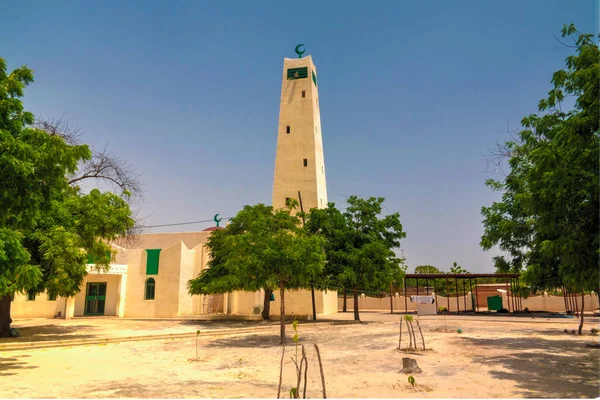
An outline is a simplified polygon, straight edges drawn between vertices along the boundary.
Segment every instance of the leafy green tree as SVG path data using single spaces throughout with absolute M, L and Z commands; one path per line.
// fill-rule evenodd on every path
M 273 278 L 273 274 L 266 265 L 262 265 L 258 268 L 242 268 L 227 261 L 236 255 L 231 256 L 235 243 L 236 236 L 249 232 L 253 223 L 259 220 L 271 218 L 273 211 L 271 207 L 261 204 L 250 207 L 248 205 L 233 218 L 225 229 L 213 231 L 206 244 L 210 258 L 207 264 L 207 268 L 200 273 L 198 277 L 188 282 L 189 293 L 193 295 L 206 294 L 218 294 L 241 290 L 254 292 L 263 289 L 264 293 L 263 309 L 261 315 L 264 320 L 270 320 L 270 296 L 277 287 L 277 283 Z
M 360 320 L 358 302 L 360 291 L 387 291 L 391 283 L 402 279 L 404 272 L 400 266 L 401 260 L 397 258 L 393 250 L 400 246 L 400 239 L 405 238 L 406 234 L 402 229 L 399 214 L 395 213 L 381 218 L 383 198 L 362 199 L 356 196 L 351 196 L 347 199 L 348 204 L 345 214 L 337 210 L 334 203 L 329 203 L 327 209 L 314 209 L 310 211 L 306 225 L 308 231 L 324 237 L 327 260 L 323 276 L 324 285 L 352 289 L 354 299 L 354 320 Z
M 315 235 L 308 235 L 301 225 L 300 216 L 291 214 L 297 206 L 296 200 L 289 200 L 287 209 L 275 210 L 270 206 L 259 204 L 252 206 L 246 206 L 232 219 L 226 229 L 214 232 L 207 244 L 213 260 L 208 264 L 208 268 L 188 283 L 189 293 L 200 294 L 214 292 L 223 292 L 237 289 L 254 291 L 260 288 L 265 288 L 265 306 L 268 300 L 266 292 L 275 288 L 279 289 L 281 307 L 280 312 L 280 342 L 285 345 L 285 290 L 307 288 L 314 279 L 322 273 L 325 259 L 324 246 L 324 239 Z
M 25 110 L 20 99 L 23 95 L 24 88 L 33 81 L 33 72 L 26 67 L 20 67 L 8 75 L 4 59 L 0 58 L 0 183 L 0 283 L 0 337 L 10 336 L 10 309 L 13 294 L 27 292 L 40 293 L 46 290 L 49 295 L 68 297 L 78 293 L 86 273 L 87 254 L 93 256 L 99 269 L 109 268 L 111 248 L 107 242 L 125 234 L 134 224 L 128 203 L 122 198 L 110 192 L 103 193 L 96 189 L 85 195 L 76 185 L 70 183 L 69 178 L 75 175 L 79 166 L 92 158 L 92 153 L 86 145 L 69 143 L 59 134 L 51 134 L 45 130 L 34 127 L 34 116 Z
M 434 266 L 430 265 L 423 265 L 415 267 L 415 273 L 418 274 L 440 274 L 443 272 Z
M 598 290 L 599 274 L 598 267 L 600 219 L 599 146 L 599 107 L 600 51 L 591 34 L 581 34 L 573 24 L 563 27 L 562 36 L 572 39 L 575 53 L 566 59 L 566 68 L 555 72 L 551 81 L 553 86 L 547 97 L 538 103 L 539 113 L 527 116 L 522 121 L 523 129 L 502 147 L 500 155 L 508 158 L 510 171 L 503 181 L 489 180 L 486 185 L 502 193 L 502 200 L 482 209 L 485 230 L 480 245 L 487 250 L 497 245 L 506 255 L 495 259 L 496 269 L 501 272 L 516 272 L 524 270 L 524 279 L 533 290 L 552 289 L 562 286 L 583 296 L 585 290 Z M 572 109 L 564 111 L 562 103 L 567 96 L 576 99 Z M 578 329 L 580 334 L 583 327 L 583 315 Z

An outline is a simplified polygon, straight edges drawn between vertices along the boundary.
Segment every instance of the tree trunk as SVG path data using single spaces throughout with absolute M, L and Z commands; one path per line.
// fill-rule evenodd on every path
M 418 365 L 417 361 L 413 358 L 403 357 L 402 360 L 403 368 L 401 372 L 408 374 L 417 373 L 423 372 L 422 371 L 422 370 Z
M 261 314 L 263 320 L 270 320 L 270 300 L 272 292 L 273 291 L 269 288 L 264 288 L 264 295 L 263 310 Z
M 355 290 L 353 294 L 354 294 L 354 320 L 356 321 L 360 321 L 359 312 L 359 295 L 357 290 Z
M 400 318 L 399 327 L 399 344 L 398 349 L 400 350 L 402 349 L 401 346 L 402 328 L 402 317 Z
M 581 315 L 580 322 L 578 330 L 578 334 L 581 335 L 582 333 L 583 326 L 584 320 L 584 292 L 582 289 L 581 297 L 582 301 L 581 308 Z
M 316 313 L 316 312 L 315 293 L 313 284 L 311 287 L 312 304 L 313 320 L 315 321 L 317 320 Z
M 285 333 L 285 311 L 284 290 L 285 292 L 284 286 L 284 282 L 280 280 L 280 344 L 285 345 L 286 340 Z
M 12 300 L 12 295 L 8 294 L 1 298 L 0 299 L 0 338 L 5 337 L 10 337 L 10 326 L 12 322 L 10 315 L 11 304 Z
M 343 312 L 347 312 L 347 291 L 348 290 L 344 289 L 343 306 Z

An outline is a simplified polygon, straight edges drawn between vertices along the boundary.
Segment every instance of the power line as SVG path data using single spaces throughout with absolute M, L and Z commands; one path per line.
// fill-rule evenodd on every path
M 193 224 L 204 223 L 213 222 L 214 220 L 215 219 L 212 219 L 208 220 L 195 221 L 187 222 L 169 224 L 153 225 L 140 226 L 140 228 L 147 228 L 166 227 L 184 225 L 189 225 Z M 232 218 L 233 217 L 225 217 L 221 219 L 224 220 L 228 220 Z

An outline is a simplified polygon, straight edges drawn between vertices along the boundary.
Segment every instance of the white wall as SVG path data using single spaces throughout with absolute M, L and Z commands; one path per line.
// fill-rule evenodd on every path
M 57 316 L 59 312 L 64 316 L 65 308 L 65 298 L 59 297 L 53 301 L 48 300 L 47 293 L 43 293 L 36 296 L 35 300 L 31 301 L 27 300 L 27 295 L 19 294 L 15 294 L 15 297 L 11 305 L 11 316 L 13 319 L 18 318 L 49 318 Z

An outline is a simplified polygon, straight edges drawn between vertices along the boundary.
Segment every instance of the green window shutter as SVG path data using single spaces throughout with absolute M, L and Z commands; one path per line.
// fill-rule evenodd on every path
M 311 71 L 312 75 L 312 79 L 314 84 L 315 84 L 316 87 L 317 85 L 317 79 L 315 74 L 314 71 Z
M 147 249 L 146 252 L 147 252 L 146 275 L 158 275 L 159 263 L 159 257 L 161 249 Z
M 291 68 L 287 70 L 287 78 L 288 80 L 299 79 L 303 79 L 308 77 L 308 71 L 307 67 L 304 67 L 300 68 Z

